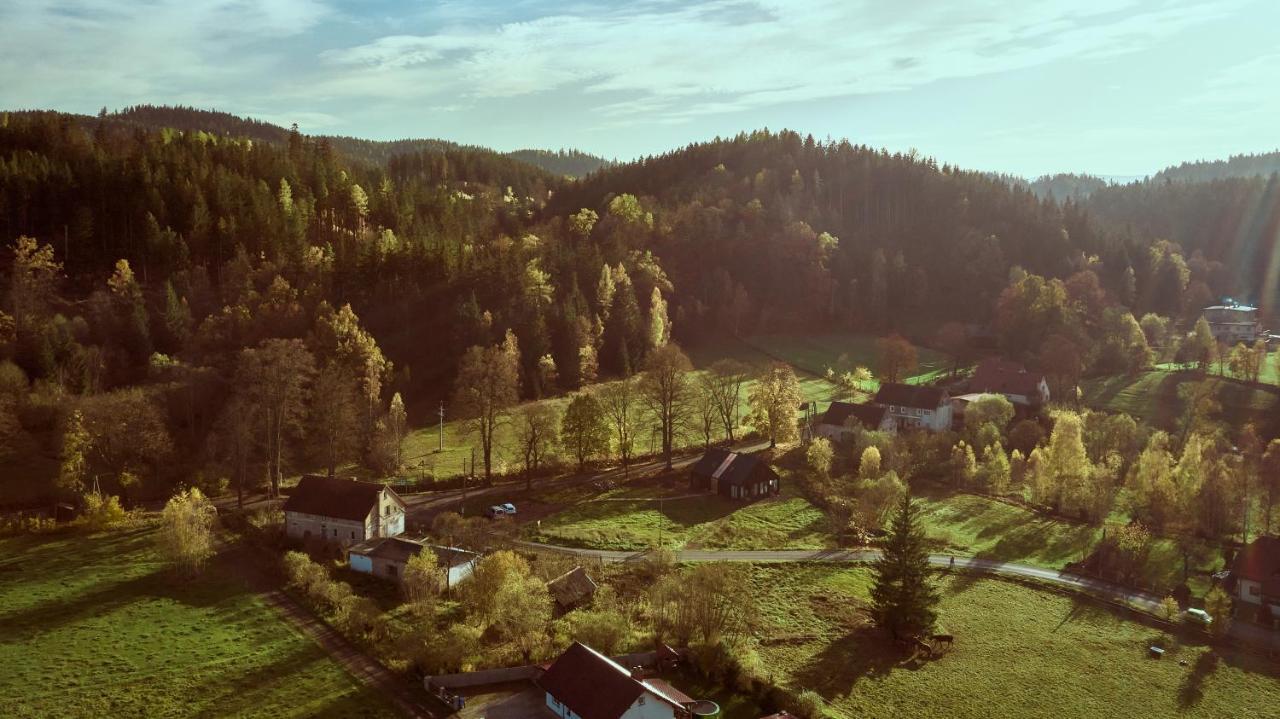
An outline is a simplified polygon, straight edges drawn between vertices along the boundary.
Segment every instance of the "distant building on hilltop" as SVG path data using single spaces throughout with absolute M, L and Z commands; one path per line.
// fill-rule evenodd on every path
M 1230 302 L 1204 308 L 1202 315 L 1208 324 L 1212 334 L 1217 341 L 1230 345 L 1241 343 L 1253 343 L 1261 334 L 1260 322 L 1257 308 Z

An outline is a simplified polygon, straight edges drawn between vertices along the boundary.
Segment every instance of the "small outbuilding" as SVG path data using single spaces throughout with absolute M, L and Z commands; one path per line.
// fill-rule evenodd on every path
M 778 494 L 780 490 L 780 478 L 769 464 L 756 455 L 733 452 L 722 448 L 711 448 L 693 466 L 690 473 L 690 486 L 695 490 L 706 491 L 731 499 L 751 500 Z
M 590 601 L 598 587 L 587 573 L 583 567 L 579 566 L 548 582 L 547 587 L 560 612 L 566 612 L 583 605 Z
M 400 581 L 409 560 L 423 551 L 432 551 L 435 555 L 448 586 L 454 586 L 469 575 L 480 557 L 476 553 L 461 549 L 431 545 L 401 537 L 371 539 L 352 546 L 348 549 L 348 563 L 351 569 L 395 581 Z

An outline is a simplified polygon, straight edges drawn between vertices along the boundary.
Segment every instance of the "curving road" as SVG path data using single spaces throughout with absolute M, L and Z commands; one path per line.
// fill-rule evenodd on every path
M 996 575 L 1030 578 L 1077 590 L 1112 601 L 1127 604 L 1152 614 L 1159 613 L 1161 597 L 1108 582 L 1041 567 L 976 558 L 936 554 L 929 557 L 930 564 L 941 567 L 951 567 Z M 882 554 L 876 549 L 827 549 L 823 550 L 681 550 L 675 552 L 676 561 L 685 562 L 719 561 L 761 563 L 826 563 L 866 563 L 876 561 Z M 520 542 L 521 546 L 588 558 L 608 563 L 634 561 L 643 557 L 646 552 L 584 549 L 531 542 Z M 1229 635 L 1238 641 L 1275 653 L 1280 652 L 1280 633 L 1253 624 L 1233 622 Z

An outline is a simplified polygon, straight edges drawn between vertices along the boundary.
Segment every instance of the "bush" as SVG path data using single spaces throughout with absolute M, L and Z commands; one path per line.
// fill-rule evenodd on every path
M 804 719 L 817 719 L 824 715 L 825 701 L 817 692 L 811 689 L 806 689 L 795 695 L 789 703 L 789 711 Z
M 0 536 L 16 536 L 49 532 L 57 529 L 57 524 L 54 519 L 41 516 L 20 516 L 0 519 Z
M 127 513 L 120 504 L 118 497 L 113 495 L 104 495 L 98 492 L 90 492 L 83 495 L 83 500 L 85 508 L 80 520 L 83 525 L 92 530 L 101 530 L 119 523 L 127 519 Z

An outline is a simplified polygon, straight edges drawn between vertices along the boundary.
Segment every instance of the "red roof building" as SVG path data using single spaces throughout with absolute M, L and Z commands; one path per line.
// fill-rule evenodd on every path
M 968 386 L 968 393 L 981 393 L 1002 394 L 1012 403 L 1026 406 L 1037 407 L 1047 403 L 1050 397 L 1048 384 L 1042 374 L 1031 372 L 1020 364 L 997 358 L 989 358 L 979 363 Z

